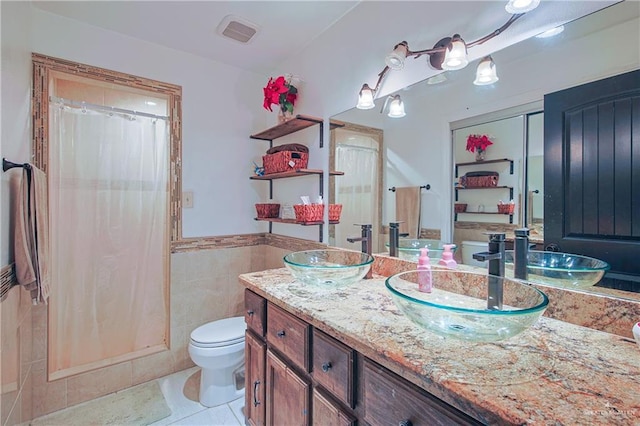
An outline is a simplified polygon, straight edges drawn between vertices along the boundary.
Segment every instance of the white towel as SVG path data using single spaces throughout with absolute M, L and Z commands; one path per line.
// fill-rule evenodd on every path
M 31 164 L 31 171 L 24 167 L 16 207 L 14 247 L 15 253 L 16 276 L 18 283 L 31 292 L 31 296 L 34 303 L 42 302 L 46 303 L 50 292 L 49 255 L 48 203 L 47 194 L 47 179 L 45 173 Z

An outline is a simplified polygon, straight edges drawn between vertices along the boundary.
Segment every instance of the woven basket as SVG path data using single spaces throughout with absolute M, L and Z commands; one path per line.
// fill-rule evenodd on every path
M 497 205 L 498 209 L 498 213 L 505 214 L 514 214 L 515 204 L 509 204 L 511 203 L 507 204 L 499 204 Z
M 342 204 L 330 204 L 329 207 L 329 221 L 334 222 L 339 222 L 341 214 L 342 208 Z
M 275 218 L 279 217 L 280 208 L 280 204 L 272 203 L 259 203 L 255 205 L 258 219 L 271 218 Z
M 461 213 L 466 212 L 467 206 L 467 204 L 465 203 L 455 203 L 454 208 L 454 212 L 457 213 Z
M 498 185 L 499 175 L 497 172 L 474 172 L 466 174 L 459 179 L 461 185 L 466 188 L 474 188 L 495 187 Z
M 307 168 L 309 153 L 290 151 L 281 151 L 273 154 L 268 154 L 263 156 L 263 166 L 265 170 L 265 174 L 269 174 Z
M 297 223 L 318 222 L 323 221 L 324 211 L 324 204 L 314 204 L 306 205 L 298 204 L 293 206 L 294 208 Z

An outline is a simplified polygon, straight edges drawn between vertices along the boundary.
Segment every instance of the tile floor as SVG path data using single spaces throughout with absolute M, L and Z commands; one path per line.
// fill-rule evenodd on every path
M 172 414 L 168 417 L 151 424 L 150 426 L 178 425 L 183 426 L 211 425 L 220 426 L 236 426 L 245 424 L 244 410 L 244 397 L 220 406 L 208 408 L 198 402 L 200 367 L 192 367 L 192 368 L 175 373 L 157 380 Z

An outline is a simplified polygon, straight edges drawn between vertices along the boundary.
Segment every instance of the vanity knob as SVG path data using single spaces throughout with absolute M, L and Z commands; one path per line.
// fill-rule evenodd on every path
M 327 372 L 332 368 L 332 366 L 331 362 L 327 362 L 322 364 L 322 371 L 326 373 Z
M 560 251 L 560 247 L 558 245 L 554 243 L 550 243 L 545 247 L 545 251 L 555 252 L 559 252 Z
M 399 426 L 413 426 L 412 422 L 408 419 L 404 419 L 399 422 Z
M 254 314 L 254 310 L 248 310 L 247 312 L 248 316 L 253 316 Z
M 282 338 L 285 336 L 285 331 L 283 330 L 276 332 L 277 337 Z

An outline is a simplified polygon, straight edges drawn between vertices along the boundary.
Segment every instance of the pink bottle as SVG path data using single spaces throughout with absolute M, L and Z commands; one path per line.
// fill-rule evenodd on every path
M 452 243 L 443 245 L 444 250 L 438 264 L 446 267 L 450 269 L 454 269 L 457 267 L 457 263 L 454 258 L 452 249 L 454 246 Z
M 418 290 L 427 293 L 431 293 L 432 289 L 432 276 L 431 269 L 430 260 L 428 256 L 428 248 L 420 248 L 420 256 L 418 260 Z

